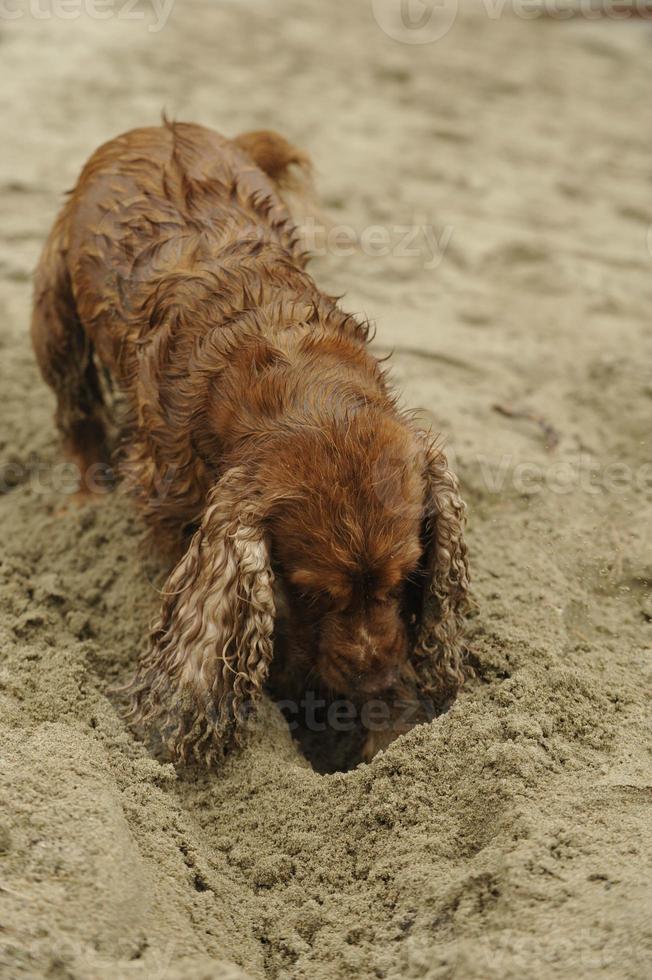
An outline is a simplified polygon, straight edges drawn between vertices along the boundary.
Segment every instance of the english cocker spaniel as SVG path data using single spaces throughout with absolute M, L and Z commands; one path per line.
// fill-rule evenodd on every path
M 368 325 L 341 310 L 336 300 L 320 291 L 308 273 L 297 230 L 281 195 L 294 166 L 308 168 L 307 158 L 274 132 L 255 132 L 229 140 L 202 126 L 164 122 L 162 126 L 131 131 L 101 146 L 89 160 L 50 232 L 36 274 L 32 337 L 41 372 L 56 394 L 58 426 L 88 490 L 94 467 L 109 460 L 107 379 L 125 395 L 128 411 L 118 451 L 121 472 L 158 544 L 178 553 L 163 592 L 162 610 L 130 688 L 132 722 L 156 732 L 176 759 L 218 759 L 241 734 L 264 689 L 278 698 L 300 697 L 310 686 L 359 707 L 372 698 L 387 706 L 385 722 L 368 731 L 361 757 L 368 760 L 399 733 L 439 712 L 454 696 L 463 679 L 462 622 L 469 593 L 463 503 L 443 452 L 396 403 L 379 363 L 368 347 Z

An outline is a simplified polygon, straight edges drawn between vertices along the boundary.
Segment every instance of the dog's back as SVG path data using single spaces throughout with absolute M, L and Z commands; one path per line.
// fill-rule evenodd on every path
M 142 368 L 138 353 L 146 341 L 154 341 L 159 368 L 166 360 L 170 341 L 181 345 L 173 357 L 177 371 L 186 372 L 192 346 L 208 325 L 225 321 L 234 309 L 263 304 L 281 275 L 291 292 L 308 294 L 315 288 L 302 270 L 306 260 L 298 245 L 295 227 L 279 190 L 294 165 L 308 171 L 308 158 L 277 134 L 265 131 L 245 134 L 232 141 L 203 126 L 165 122 L 163 126 L 135 129 L 101 146 L 88 161 L 46 240 L 35 277 L 32 341 L 42 373 L 57 395 L 57 421 L 70 455 L 83 467 L 108 458 L 101 387 L 95 355 L 132 397 L 134 411 L 138 411 L 136 387 Z M 183 332 L 175 329 L 174 314 L 182 309 L 186 315 Z
M 103 360 L 116 369 L 112 352 L 147 336 L 156 291 L 180 276 L 201 278 L 224 262 L 232 265 L 234 250 L 243 254 L 280 249 L 300 267 L 304 265 L 293 222 L 276 186 L 291 164 L 304 164 L 305 157 L 274 133 L 250 133 L 231 141 L 204 127 L 185 123 L 133 130 L 101 146 L 87 162 L 53 233 L 65 254 L 65 261 L 76 310 L 90 337 L 98 346 Z
M 234 390 L 251 392 L 256 364 L 270 364 L 284 350 L 295 349 L 306 333 L 333 334 L 339 351 L 342 338 L 354 348 L 344 356 L 358 361 L 367 327 L 346 316 L 307 274 L 297 231 L 281 194 L 292 165 L 308 169 L 307 157 L 274 132 L 247 133 L 231 141 L 199 125 L 167 123 L 163 126 L 133 130 L 100 147 L 86 164 L 47 241 L 36 275 L 32 337 L 43 375 L 57 395 L 57 421 L 71 455 L 84 474 L 92 462 L 108 460 L 105 408 L 98 363 L 108 370 L 126 394 L 129 410 L 127 456 L 122 468 L 152 524 L 171 527 L 171 535 L 197 514 L 235 433 L 231 411 L 241 420 L 246 407 L 213 397 L 218 375 L 224 390 L 227 373 Z M 162 503 L 158 484 L 175 474 Z M 376 387 L 377 366 L 369 355 L 369 372 Z M 210 414 L 213 421 L 197 425 Z M 282 382 L 283 392 L 294 389 Z

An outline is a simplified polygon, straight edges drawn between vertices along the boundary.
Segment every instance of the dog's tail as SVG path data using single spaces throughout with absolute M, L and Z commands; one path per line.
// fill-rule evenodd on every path
M 312 165 L 310 158 L 307 154 L 294 146 L 278 133 L 267 130 L 259 130 L 244 133 L 234 138 L 233 142 L 252 159 L 257 166 L 261 169 L 283 190 L 310 196 L 313 190 Z

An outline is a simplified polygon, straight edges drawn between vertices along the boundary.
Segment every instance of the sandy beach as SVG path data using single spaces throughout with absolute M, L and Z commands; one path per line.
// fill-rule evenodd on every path
M 0 977 L 66 980 L 344 980 L 349 978 L 503 980 L 649 977 L 652 963 L 652 766 L 651 762 L 652 528 L 652 200 L 650 66 L 652 23 L 641 19 L 553 18 L 487 14 L 487 3 L 444 4 L 417 44 L 414 27 L 397 24 L 393 3 L 179 0 L 167 11 L 146 3 L 99 20 L 85 3 L 68 19 L 17 1 L 0 12 L 0 392 Z M 53 418 L 54 399 L 37 372 L 29 339 L 32 270 L 62 197 L 96 145 L 133 126 L 156 124 L 162 112 L 231 133 L 263 127 L 276 129 L 310 153 L 315 163 L 320 228 L 311 269 L 319 285 L 377 324 L 376 351 L 391 354 L 392 377 L 403 398 L 442 434 L 468 503 L 470 559 L 478 611 L 469 623 L 470 660 L 476 674 L 448 713 L 398 739 L 369 765 L 324 775 L 312 770 L 271 702 L 247 745 L 215 773 L 157 762 L 122 722 L 111 687 L 128 680 L 157 606 L 161 567 L 141 550 L 142 528 L 131 502 L 118 489 L 94 505 L 74 506 Z

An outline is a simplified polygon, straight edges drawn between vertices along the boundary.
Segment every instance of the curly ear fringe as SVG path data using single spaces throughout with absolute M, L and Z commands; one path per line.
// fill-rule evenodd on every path
M 211 492 L 202 524 L 192 539 L 187 551 L 170 575 L 164 587 L 162 611 L 150 634 L 150 650 L 143 656 L 134 677 L 125 690 L 131 700 L 127 718 L 137 729 L 155 733 L 174 760 L 189 761 L 191 757 L 209 765 L 219 762 L 233 744 L 240 743 L 244 729 L 266 681 L 273 651 L 272 639 L 274 619 L 273 580 L 266 547 L 256 514 L 242 512 L 242 472 L 232 469 Z
M 465 615 L 472 609 L 466 546 L 463 533 L 466 517 L 466 507 L 460 495 L 457 478 L 448 467 L 446 456 L 430 447 L 427 453 L 427 501 L 426 526 L 430 539 L 428 576 L 420 630 L 413 654 L 413 662 L 418 675 L 420 689 L 442 711 L 453 699 L 471 671 L 464 662 L 463 629 Z

